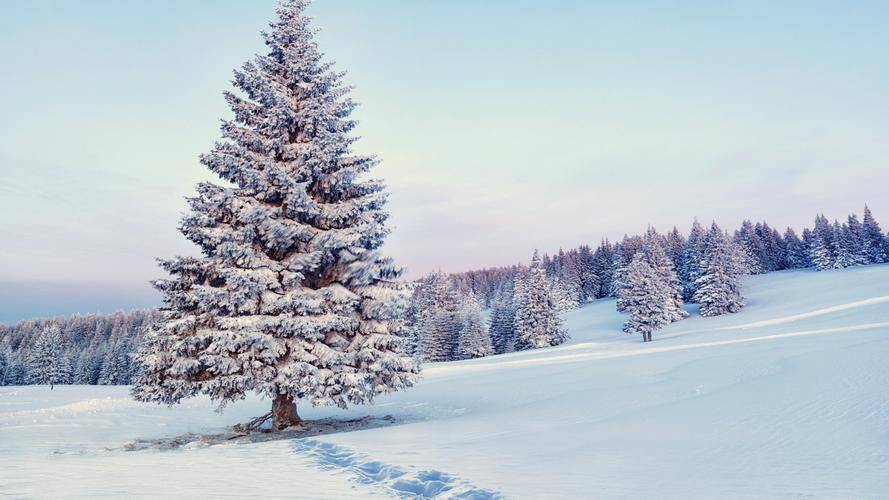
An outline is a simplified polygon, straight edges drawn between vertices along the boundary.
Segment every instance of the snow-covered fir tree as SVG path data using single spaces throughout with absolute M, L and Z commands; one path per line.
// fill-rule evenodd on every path
M 613 283 L 614 279 L 613 272 L 615 268 L 613 245 L 607 240 L 603 240 L 593 254 L 594 264 L 594 273 L 599 279 L 599 290 L 595 298 L 604 298 L 610 296 L 615 288 Z
M 861 251 L 868 264 L 874 264 L 887 262 L 887 255 L 885 250 L 887 242 L 877 221 L 875 220 L 871 211 L 866 204 L 864 210 L 861 233 Z
M 678 276 L 683 265 L 686 246 L 686 241 L 676 226 L 674 226 L 672 230 L 665 236 L 664 249 L 667 255 L 670 259 L 673 265 L 674 270 Z M 680 278 L 680 286 L 681 284 L 681 276 Z
M 574 310 L 579 307 L 579 287 L 572 286 L 572 284 L 564 282 L 560 278 L 550 279 L 550 289 L 551 295 L 556 305 L 557 310 L 562 313 Z
M 516 348 L 520 350 L 559 345 L 568 339 L 567 333 L 563 327 L 554 298 L 552 297 L 548 278 L 536 250 L 526 276 L 516 286 L 519 298 L 516 304 L 514 323 L 516 335 Z
M 581 245 L 578 250 L 578 263 L 581 285 L 581 299 L 583 303 L 589 302 L 597 298 L 602 287 L 601 279 L 597 273 L 595 255 L 591 248 L 587 245 Z
M 419 360 L 419 348 L 421 332 L 421 322 L 423 317 L 426 299 L 425 294 L 426 288 L 420 283 L 413 283 L 411 294 L 404 316 L 401 334 L 404 340 L 402 346 L 404 354 L 412 357 Z
M 3 385 L 13 386 L 16 385 L 23 385 L 27 383 L 26 367 L 24 363 L 15 357 L 8 358 L 7 365 L 4 376 Z
M 739 260 L 739 252 L 732 247 L 733 243 L 721 228 L 714 223 L 705 238 L 705 249 L 703 259 L 701 263 L 701 275 L 697 280 L 697 285 L 694 299 L 700 306 L 701 316 L 715 316 L 740 311 L 744 304 L 741 292 L 741 278 L 743 274 L 742 264 Z
M 12 359 L 12 352 L 7 348 L 0 348 L 0 386 L 5 385 L 5 375 L 9 364 Z
M 462 359 L 469 359 L 487 356 L 493 353 L 491 338 L 488 331 L 481 314 L 481 308 L 474 294 L 470 293 L 466 298 L 461 308 L 462 327 L 460 332 L 459 351 Z
M 39 336 L 31 349 L 28 370 L 28 380 L 30 384 L 51 386 L 71 383 L 71 368 L 70 363 L 65 353 L 64 341 L 60 328 L 53 324 L 45 329 Z
M 105 355 L 99 375 L 98 380 L 98 385 L 122 385 L 127 383 L 132 377 L 132 368 L 128 353 L 130 350 L 125 342 L 117 342 L 107 347 Z
M 511 297 L 501 296 L 494 303 L 491 309 L 489 331 L 491 339 L 494 354 L 501 354 L 515 351 L 517 337 L 515 331 L 515 308 Z
M 760 274 L 769 270 L 762 261 L 763 249 L 763 244 L 762 240 L 758 234 L 755 227 L 751 221 L 745 220 L 740 228 L 735 232 L 734 241 L 737 246 L 742 250 L 742 255 L 744 259 L 745 274 Z
M 839 221 L 835 220 L 832 227 L 833 235 L 833 253 L 834 257 L 833 266 L 834 269 L 841 269 L 856 266 L 860 264 L 860 251 L 857 239 L 847 224 L 840 224 Z
M 612 289 L 610 295 L 615 297 L 620 298 L 622 290 L 626 283 L 626 276 L 629 264 L 637 253 L 642 251 L 644 246 L 644 239 L 639 236 L 632 236 L 625 235 L 623 239 L 620 243 L 615 245 L 613 260 L 614 264 L 612 276 Z M 621 303 L 618 299 L 618 312 L 624 312 L 621 308 Z
M 792 228 L 788 227 L 785 232 L 783 238 L 786 251 L 785 263 L 787 268 L 796 269 L 805 268 L 811 266 L 810 256 L 807 244 L 798 237 L 796 233 Z
M 680 283 L 673 266 L 673 261 L 667 255 L 664 249 L 665 240 L 653 228 L 649 228 L 646 235 L 643 248 L 643 253 L 648 263 L 657 274 L 668 299 L 665 307 L 671 321 L 678 321 L 687 317 L 688 313 L 684 310 Z
M 656 270 L 650 265 L 642 253 L 637 253 L 626 268 L 625 285 L 618 300 L 622 305 L 621 309 L 630 315 L 624 325 L 624 331 L 631 334 L 641 334 L 644 342 L 649 342 L 652 338 L 652 332 L 661 328 L 672 322 L 671 298 L 672 290 L 666 288 Z
M 693 222 L 686 244 L 681 266 L 678 271 L 681 286 L 682 286 L 682 298 L 687 301 L 693 301 L 694 292 L 696 291 L 696 281 L 700 274 L 700 263 L 703 258 L 705 231 L 696 218 Z
M 165 320 L 152 329 L 136 357 L 143 368 L 132 393 L 139 400 L 174 404 L 187 397 L 204 394 L 223 405 L 253 391 L 272 400 L 273 427 L 281 429 L 299 422 L 295 401 L 342 407 L 371 402 L 375 395 L 412 386 L 419 369 L 402 351 L 399 324 L 407 300 L 402 286 L 395 282 L 401 270 L 378 252 L 387 234 L 384 185 L 364 177 L 377 160 L 351 153 L 355 123 L 349 116 L 355 106 L 340 73 L 322 59 L 306 9 L 309 0 L 283 0 L 278 9 L 279 18 L 263 36 L 268 51 L 236 70 L 233 83 L 239 92 L 224 93 L 235 119 L 222 121 L 222 140 L 200 161 L 233 187 L 201 182 L 179 229 L 201 249 L 203 257 L 181 257 L 163 261 L 162 266 L 172 277 L 154 283 L 164 296 Z
M 461 327 L 460 308 L 460 296 L 451 279 L 442 273 L 434 273 L 427 278 L 424 287 L 424 298 L 421 302 L 421 313 L 417 322 L 419 333 L 419 358 L 425 361 L 436 362 L 453 360 L 459 358 L 459 336 Z
M 811 235 L 810 253 L 812 261 L 817 270 L 825 270 L 834 268 L 836 259 L 834 238 L 835 240 L 834 229 L 824 215 L 820 213 L 815 220 L 815 225 Z

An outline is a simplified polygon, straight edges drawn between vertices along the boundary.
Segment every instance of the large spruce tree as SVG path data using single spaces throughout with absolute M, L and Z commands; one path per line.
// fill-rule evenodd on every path
M 319 52 L 309 18 L 304 14 L 309 0 L 284 0 L 278 8 L 279 18 L 263 36 L 268 51 L 236 70 L 233 83 L 239 92 L 224 93 L 235 119 L 222 121 L 222 140 L 200 160 L 228 184 L 201 183 L 179 228 L 183 234 L 202 249 L 202 257 L 177 257 L 161 263 L 173 277 L 154 283 L 164 296 L 165 320 L 154 327 L 136 357 L 143 369 L 132 392 L 137 399 L 172 404 L 192 395 L 207 394 L 221 406 L 252 391 L 272 399 L 273 426 L 281 428 L 298 423 L 295 400 L 340 407 L 373 401 L 374 395 L 412 386 L 419 368 L 400 352 L 399 320 L 406 302 L 402 287 L 395 281 L 401 271 L 377 252 L 387 234 L 384 186 L 363 176 L 377 160 L 351 153 L 353 121 L 349 117 L 355 105 L 348 97 L 349 89 Z

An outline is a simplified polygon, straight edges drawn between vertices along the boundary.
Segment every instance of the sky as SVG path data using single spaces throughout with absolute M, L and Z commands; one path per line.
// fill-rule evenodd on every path
M 434 269 L 455 271 L 527 261 L 535 247 L 546 253 L 655 228 L 686 230 L 694 217 L 733 228 L 744 219 L 765 220 L 777 227 L 809 225 L 817 212 L 839 219 L 867 204 L 889 230 L 889 38 L 889 2 L 747 1 L 730 2 L 458 0 L 319 0 L 312 6 L 322 50 L 347 76 L 360 103 L 357 152 L 377 154 L 383 161 L 374 174 L 388 181 L 393 232 L 385 248 L 413 277 Z M 160 301 L 148 281 L 164 276 L 154 259 L 196 252 L 175 227 L 196 182 L 215 179 L 196 159 L 218 139 L 219 119 L 231 116 L 220 93 L 229 87 L 233 69 L 264 49 L 258 34 L 274 16 L 274 0 L 36 1 L 4 3 L 0 25 L 0 110 L 0 323 L 32 317 L 156 306 Z

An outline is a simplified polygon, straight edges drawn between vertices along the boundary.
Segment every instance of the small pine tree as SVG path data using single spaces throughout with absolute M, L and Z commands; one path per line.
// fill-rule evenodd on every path
M 28 377 L 26 365 L 15 357 L 9 358 L 9 359 L 4 376 L 4 385 L 13 386 L 22 385 L 26 384 Z
M 480 305 L 474 295 L 470 293 L 467 297 L 461 309 L 462 323 L 462 328 L 460 334 L 460 340 L 459 349 L 462 359 L 468 359 L 477 358 L 491 355 L 493 352 L 490 336 L 482 318 Z
M 714 222 L 706 237 L 704 258 L 701 265 L 702 274 L 697 281 L 697 289 L 695 293 L 695 300 L 699 303 L 702 316 L 714 316 L 738 312 L 744 305 L 741 290 L 742 265 L 738 260 L 738 253 L 732 249 L 732 243 L 727 236 Z
M 636 236 L 631 237 L 625 235 L 620 244 L 615 245 L 613 263 L 614 261 L 614 267 L 612 275 L 612 286 L 611 295 L 620 299 L 622 290 L 626 283 L 626 276 L 629 264 L 637 253 L 642 251 L 644 246 L 644 242 L 643 238 Z M 620 309 L 621 301 L 618 299 L 618 312 L 625 312 Z
M 593 269 L 595 274 L 599 280 L 599 289 L 596 294 L 596 298 L 604 298 L 612 295 L 613 290 L 615 289 L 613 272 L 615 268 L 615 258 L 613 246 L 608 240 L 603 240 L 597 248 L 593 255 L 594 265 Z
M 490 324 L 489 329 L 493 351 L 497 354 L 501 354 L 515 351 L 517 337 L 515 331 L 515 309 L 512 300 L 507 297 L 500 297 L 494 303 L 491 310 Z
M 55 385 L 71 383 L 71 369 L 69 361 L 65 354 L 64 343 L 61 331 L 58 325 L 53 324 L 44 329 L 33 346 L 29 358 L 28 383 L 38 385 L 50 385 L 52 390 Z
M 688 313 L 684 310 L 680 284 L 671 259 L 667 255 L 663 247 L 664 239 L 651 227 L 646 235 L 643 252 L 647 262 L 656 273 L 665 292 L 669 298 L 665 306 L 671 322 L 678 321 L 687 317 Z
M 868 263 L 873 264 L 883 263 L 887 262 L 887 254 L 885 249 L 889 241 L 885 238 L 879 225 L 874 218 L 872 213 L 867 205 L 865 205 L 862 225 L 861 240 L 861 248 L 862 254 Z
M 788 227 L 785 232 L 783 239 L 785 244 L 786 253 L 785 262 L 786 267 L 790 269 L 799 269 L 811 266 L 807 244 L 798 237 L 793 229 Z
M 548 280 L 540 261 L 536 250 L 526 277 L 521 281 L 521 296 L 515 312 L 515 329 L 517 337 L 517 349 L 523 350 L 558 345 L 566 341 L 568 336 L 562 325 L 555 302 L 551 294 Z
M 764 261 L 764 245 L 752 222 L 745 220 L 739 230 L 735 232 L 734 242 L 742 249 L 742 254 L 744 261 L 745 274 L 760 274 L 767 271 L 767 265 Z
M 425 294 L 426 298 L 423 306 L 423 311 L 418 322 L 419 334 L 419 355 L 422 360 L 432 362 L 451 361 L 459 358 L 459 337 L 461 326 L 459 314 L 459 296 L 452 280 L 448 277 L 441 273 L 435 273 L 427 279 Z
M 602 286 L 601 279 L 596 271 L 596 260 L 595 255 L 589 246 L 583 244 L 578 250 L 578 264 L 580 271 L 581 290 L 582 302 L 586 303 L 596 299 Z
M 836 220 L 833 225 L 833 253 L 835 257 L 833 263 L 833 269 L 841 269 L 859 265 L 861 257 L 858 242 L 858 238 L 853 233 L 848 224 L 841 224 Z
M 578 294 L 574 287 L 558 278 L 550 280 L 550 291 L 557 309 L 561 313 L 568 312 L 579 308 Z
M 0 349 L 0 386 L 5 385 L 5 375 L 9 364 L 11 360 L 11 351 L 8 349 Z
M 692 225 L 683 255 L 682 264 L 679 270 L 679 276 L 682 287 L 682 298 L 687 301 L 693 301 L 694 292 L 696 291 L 696 281 L 700 274 L 700 264 L 703 258 L 705 231 L 696 218 Z
M 810 249 L 811 259 L 816 269 L 820 271 L 834 268 L 836 259 L 834 240 L 834 230 L 824 215 L 817 215 L 815 222 L 815 227 L 811 234 Z
M 641 334 L 644 343 L 652 340 L 652 332 L 661 328 L 672 322 L 672 313 L 670 309 L 672 305 L 672 291 L 665 287 L 656 270 L 649 265 L 643 254 L 639 253 L 635 256 L 627 267 L 626 276 L 626 283 L 619 299 L 622 303 L 622 309 L 630 315 L 624 325 L 624 331 L 630 334 Z

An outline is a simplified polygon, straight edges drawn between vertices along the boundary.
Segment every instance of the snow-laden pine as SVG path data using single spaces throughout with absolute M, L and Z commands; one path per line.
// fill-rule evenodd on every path
M 863 217 L 861 237 L 861 246 L 862 254 L 869 263 L 874 264 L 887 262 L 887 258 L 886 249 L 889 244 L 889 238 L 885 237 L 879 225 L 873 216 L 871 210 L 865 204 Z
M 314 38 L 316 32 L 305 13 L 309 0 L 283 0 L 278 9 L 279 18 L 263 36 L 267 51 L 235 71 L 233 84 L 239 92 L 224 93 L 235 118 L 221 122 L 222 140 L 200 160 L 227 184 L 200 183 L 180 226 L 181 233 L 201 248 L 202 257 L 179 257 L 162 261 L 163 268 L 173 276 L 154 283 L 164 296 L 166 318 L 153 329 L 136 357 L 144 369 L 132 393 L 138 400 L 171 403 L 202 393 L 223 405 L 253 391 L 272 399 L 276 428 L 298 422 L 294 401 L 343 407 L 372 401 L 375 395 L 409 387 L 417 378 L 418 367 L 402 352 L 399 321 L 405 306 L 404 290 L 395 281 L 401 271 L 378 251 L 387 233 L 384 185 L 363 175 L 377 163 L 373 157 L 352 154 L 354 120 L 349 117 L 355 107 L 341 73 L 323 59 Z
M 702 316 L 713 316 L 738 312 L 744 305 L 743 298 L 741 294 L 741 279 L 743 275 L 743 264 L 740 260 L 739 251 L 723 230 L 714 223 L 705 238 L 703 259 L 701 265 L 701 276 L 697 279 L 694 300 L 700 304 L 700 311 Z
M 426 280 L 423 285 L 424 290 L 419 302 L 417 324 L 419 339 L 418 355 L 422 360 L 431 362 L 448 361 L 457 359 L 459 352 L 459 336 L 461 328 L 460 305 L 460 297 L 450 278 L 442 273 L 432 273 Z
M 37 339 L 31 351 L 28 369 L 28 383 L 38 385 L 48 385 L 69 384 L 71 380 L 71 369 L 70 362 L 65 354 L 64 342 L 60 328 L 54 324 L 43 330 Z
M 459 344 L 459 351 L 461 358 L 466 359 L 478 358 L 493 354 L 491 339 L 481 313 L 481 308 L 474 294 L 470 293 L 464 302 L 461 308 L 462 326 L 460 333 Z
M 516 347 L 520 350 L 559 345 L 568 339 L 567 333 L 563 326 L 555 300 L 552 295 L 545 269 L 542 267 L 539 255 L 536 251 L 526 275 L 516 283 L 516 310 L 514 320 L 514 324 L 516 335 Z
M 650 265 L 643 253 L 637 253 L 626 268 L 625 283 L 618 301 L 622 305 L 617 309 L 630 315 L 624 325 L 624 331 L 631 334 L 641 334 L 644 342 L 651 342 L 652 332 L 661 328 L 672 322 L 673 318 L 671 290 L 664 283 L 655 268 Z

